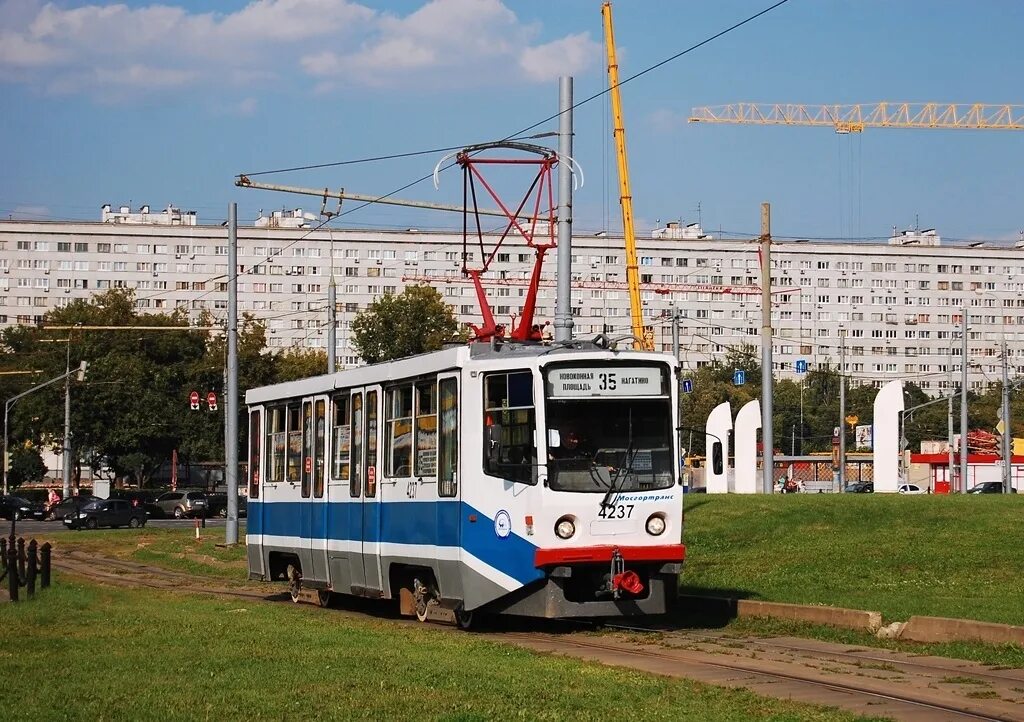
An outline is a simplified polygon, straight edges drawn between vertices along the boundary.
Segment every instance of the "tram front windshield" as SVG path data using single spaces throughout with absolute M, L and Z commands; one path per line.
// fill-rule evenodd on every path
M 645 398 L 595 395 L 585 398 L 560 397 L 555 383 L 549 378 L 546 414 L 548 457 L 548 486 L 559 491 L 604 493 L 613 492 L 629 492 L 667 488 L 674 484 L 674 455 L 672 447 L 672 411 L 668 396 Z

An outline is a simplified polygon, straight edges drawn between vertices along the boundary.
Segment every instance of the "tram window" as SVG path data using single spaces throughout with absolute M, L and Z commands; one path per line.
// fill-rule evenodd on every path
M 351 449 L 351 425 L 349 399 L 346 395 L 333 399 L 333 420 L 331 432 L 332 450 L 331 478 L 344 481 L 349 479 L 349 460 Z
M 287 457 L 286 480 L 292 483 L 299 483 L 301 479 L 302 431 L 299 405 L 288 406 L 287 413 Z
M 308 401 L 303 403 L 302 412 L 302 431 L 303 441 L 302 445 L 303 467 L 301 471 L 301 498 L 308 498 L 310 494 L 314 449 L 314 438 L 313 405 Z
M 352 395 L 351 415 L 352 419 L 352 446 L 350 464 L 350 495 L 355 498 L 361 496 L 362 484 L 362 469 L 361 465 L 362 457 L 364 427 L 363 422 L 363 397 L 360 392 Z
M 414 475 L 419 476 L 434 476 L 437 471 L 437 406 L 436 401 L 437 387 L 435 382 L 431 380 L 426 382 L 419 382 L 415 385 L 416 407 L 415 448 L 415 467 Z
M 484 426 L 484 471 L 490 475 L 530 484 L 536 484 L 537 456 L 534 444 L 536 424 L 533 396 L 533 377 L 531 371 L 518 371 L 488 374 L 484 378 L 485 391 Z
M 282 406 L 267 409 L 266 437 L 267 459 L 266 481 L 273 483 L 284 481 L 285 476 L 286 446 L 286 408 Z
M 325 405 L 324 400 L 318 400 L 315 404 L 315 447 L 313 463 L 313 496 L 321 499 L 324 495 L 325 451 L 326 430 Z
M 249 423 L 249 435 L 250 439 L 249 460 L 249 499 L 255 499 L 259 497 L 260 467 L 261 452 L 260 445 L 261 441 L 260 418 L 260 411 L 256 410 L 250 412 Z
M 378 468 L 378 391 L 369 391 L 366 395 L 366 429 L 367 433 L 366 446 L 366 463 L 365 496 L 369 498 L 375 497 Z
M 407 477 L 412 475 L 411 455 L 412 443 L 413 388 L 411 384 L 386 389 L 385 427 L 386 477 Z
M 440 434 L 437 452 L 438 468 L 438 493 L 440 497 L 455 497 L 457 493 L 458 443 L 458 389 L 457 380 L 453 378 L 445 378 L 440 381 L 440 401 L 439 405 L 440 423 Z

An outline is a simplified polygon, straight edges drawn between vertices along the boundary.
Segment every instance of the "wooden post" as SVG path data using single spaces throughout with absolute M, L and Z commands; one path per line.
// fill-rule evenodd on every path
M 29 599 L 34 598 L 37 572 L 37 543 L 33 538 L 28 545 L 27 571 L 25 580 L 27 589 L 27 595 Z
M 51 544 L 45 541 L 41 548 L 41 588 L 44 589 L 50 587 L 51 557 Z
M 9 595 L 10 601 L 15 602 L 19 601 L 19 580 L 17 570 L 17 548 L 13 545 L 9 545 L 7 551 L 7 571 Z

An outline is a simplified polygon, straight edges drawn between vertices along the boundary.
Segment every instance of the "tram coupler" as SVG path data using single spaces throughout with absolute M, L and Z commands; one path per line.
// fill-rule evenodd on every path
M 607 586 L 599 596 L 610 594 L 612 598 L 617 600 L 621 598 L 623 592 L 633 595 L 640 595 L 644 590 L 644 586 L 636 572 L 626 570 L 624 560 L 618 546 L 612 552 Z

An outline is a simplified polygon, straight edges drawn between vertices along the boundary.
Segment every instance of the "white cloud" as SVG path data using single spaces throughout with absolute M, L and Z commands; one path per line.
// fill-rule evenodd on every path
M 576 75 L 590 67 L 603 52 L 602 46 L 590 39 L 589 34 L 576 34 L 539 46 L 525 48 L 521 53 L 519 59 L 520 66 L 531 79 L 539 81 L 551 80 L 564 75 Z
M 152 90 L 253 85 L 295 80 L 296 73 L 320 91 L 357 86 L 420 89 L 479 83 L 547 81 L 558 75 L 585 71 L 598 56 L 600 48 L 584 33 L 535 45 L 541 28 L 521 21 L 501 0 L 430 0 L 405 16 L 376 10 L 353 0 L 257 0 L 232 13 L 194 12 L 167 3 L 136 7 L 123 4 L 89 4 L 71 8 L 27 0 L 0 0 L 0 81 L 25 83 L 57 94 L 82 93 L 109 100 L 126 100 Z

